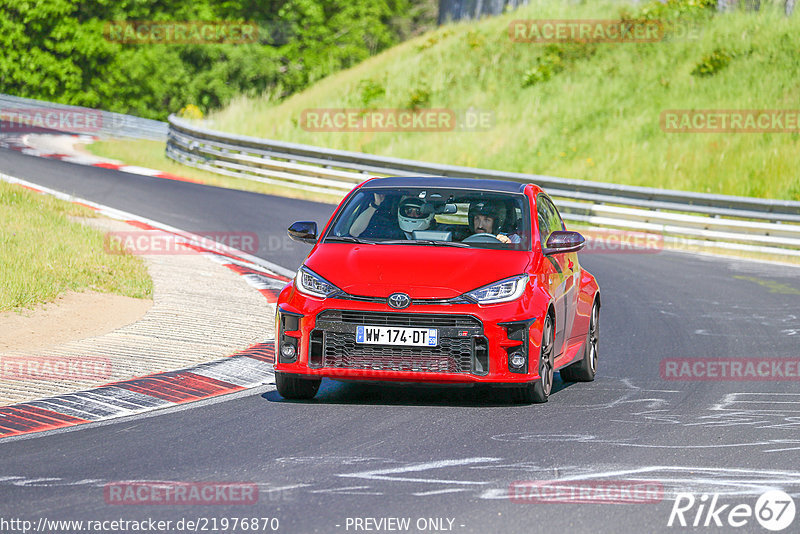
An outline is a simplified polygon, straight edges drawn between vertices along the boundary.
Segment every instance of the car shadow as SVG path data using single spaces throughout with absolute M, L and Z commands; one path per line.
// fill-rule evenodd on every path
M 482 384 L 466 386 L 410 384 L 338 381 L 324 379 L 317 394 L 312 400 L 286 400 L 275 390 L 264 393 L 261 397 L 270 402 L 291 404 L 374 405 L 401 406 L 447 406 L 482 407 L 523 406 L 528 404 L 517 403 L 513 400 L 511 388 L 505 387 L 493 387 Z M 559 392 L 575 384 L 575 382 L 566 382 L 561 379 L 560 374 L 556 372 L 549 402 L 557 401 Z

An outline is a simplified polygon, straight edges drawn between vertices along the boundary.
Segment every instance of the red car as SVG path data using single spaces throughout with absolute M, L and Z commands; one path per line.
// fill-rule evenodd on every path
M 556 369 L 566 381 L 592 381 L 597 368 L 599 288 L 593 276 L 581 268 L 576 252 L 585 244 L 582 235 L 567 230 L 553 202 L 538 186 L 505 181 L 430 177 L 371 178 L 354 189 L 341 203 L 318 238 L 315 222 L 296 222 L 288 230 L 293 240 L 315 244 L 293 281 L 280 293 L 277 309 L 275 378 L 278 392 L 289 400 L 313 398 L 323 377 L 340 380 L 382 381 L 449 384 L 489 384 L 512 387 L 516 402 L 547 402 Z

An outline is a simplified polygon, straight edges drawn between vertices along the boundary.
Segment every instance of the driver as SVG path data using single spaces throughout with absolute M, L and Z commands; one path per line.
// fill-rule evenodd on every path
M 501 233 L 499 230 L 504 224 L 506 216 L 506 211 L 504 206 L 500 202 L 488 200 L 480 200 L 471 203 L 468 213 L 468 222 L 470 231 L 473 235 L 483 233 L 492 235 L 502 243 L 518 243 L 522 240 L 517 233 L 509 234 Z

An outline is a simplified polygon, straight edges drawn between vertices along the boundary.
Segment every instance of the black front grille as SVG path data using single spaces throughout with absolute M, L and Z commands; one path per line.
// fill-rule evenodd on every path
M 393 371 L 468 373 L 484 375 L 488 373 L 488 355 L 486 339 L 483 335 L 482 323 L 476 318 L 466 315 L 444 314 L 422 314 L 341 310 L 327 310 L 317 315 L 315 328 L 310 337 L 309 366 L 317 368 L 321 367 Z M 438 346 L 433 347 L 359 344 L 355 342 L 357 325 L 427 328 L 437 328 L 439 332 Z
M 355 335 L 331 332 L 326 332 L 324 338 L 323 358 L 325 367 L 359 369 L 429 372 L 468 373 L 472 372 L 472 359 L 473 351 L 471 338 L 441 338 L 438 347 L 416 347 L 365 345 L 355 343 Z
M 345 310 L 328 310 L 318 315 L 318 321 L 327 321 L 340 322 L 349 324 L 382 326 L 386 325 L 407 327 L 436 328 L 446 327 L 459 328 L 481 328 L 481 322 L 472 316 L 451 314 L 433 314 L 391 313 Z

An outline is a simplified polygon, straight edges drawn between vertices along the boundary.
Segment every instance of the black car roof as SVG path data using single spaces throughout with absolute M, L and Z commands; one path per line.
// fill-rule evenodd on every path
M 387 188 L 420 187 L 457 189 L 468 189 L 484 191 L 514 193 L 522 193 L 527 184 L 502 180 L 479 179 L 467 178 L 437 177 L 416 176 L 414 177 L 397 177 L 375 178 L 362 185 L 363 188 Z

